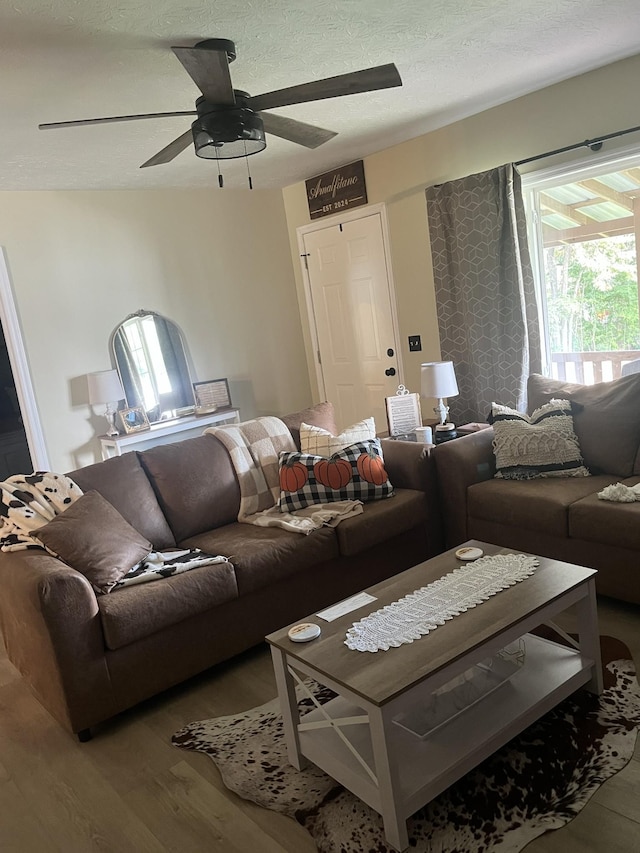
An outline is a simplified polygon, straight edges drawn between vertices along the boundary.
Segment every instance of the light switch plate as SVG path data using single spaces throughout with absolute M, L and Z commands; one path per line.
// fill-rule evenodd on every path
M 408 336 L 409 348 L 409 352 L 418 352 L 422 350 L 421 339 L 420 335 Z

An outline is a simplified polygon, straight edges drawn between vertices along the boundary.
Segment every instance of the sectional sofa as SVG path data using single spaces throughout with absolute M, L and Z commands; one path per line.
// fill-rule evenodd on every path
M 74 471 L 69 475 L 83 491 L 96 490 L 156 549 L 193 548 L 229 557 L 229 562 L 193 569 L 185 573 L 99 595 L 82 573 L 41 549 L 0 553 L 0 622 L 8 655 L 43 704 L 66 728 L 87 740 L 93 727 L 135 704 L 261 642 L 266 634 L 441 552 L 443 545 L 432 459 L 423 445 L 384 440 L 384 463 L 395 492 L 392 497 L 365 504 L 363 514 L 343 521 L 337 528 L 324 527 L 308 535 L 237 523 L 241 490 L 225 445 L 212 434 L 124 455 Z M 296 440 L 302 420 L 336 433 L 332 407 L 325 403 L 283 418 Z M 95 535 L 108 536 L 108 531 L 97 526 Z
M 599 593 L 640 605 L 640 501 L 621 503 L 599 499 L 597 493 L 618 482 L 631 487 L 640 483 L 640 374 L 633 374 L 614 381 L 585 386 L 532 375 L 528 383 L 528 414 L 554 398 L 571 400 L 575 431 L 589 476 L 513 480 L 496 478 L 496 461 L 493 449 L 494 429 L 488 429 L 438 446 L 433 454 L 436 465 L 447 547 L 473 538 L 598 569 L 596 584 Z

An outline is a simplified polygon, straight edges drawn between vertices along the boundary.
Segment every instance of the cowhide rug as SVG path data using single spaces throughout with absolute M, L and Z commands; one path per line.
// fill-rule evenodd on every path
M 602 783 L 625 766 L 633 754 L 640 717 L 640 691 L 629 651 L 620 641 L 602 637 L 605 690 L 600 698 L 582 691 L 569 698 L 415 814 L 408 822 L 410 849 L 419 853 L 483 853 L 498 850 L 502 853 L 515 853 L 540 834 L 560 827 L 575 817 Z M 191 723 L 173 736 L 175 746 L 204 752 L 214 760 L 228 789 L 264 807 L 290 815 L 309 831 L 321 853 L 391 853 L 392 849 L 386 844 L 380 816 L 314 766 L 299 772 L 288 764 L 277 699 L 242 714 Z M 322 703 L 332 697 L 331 692 L 315 684 L 314 692 Z M 302 699 L 299 705 L 307 709 L 311 701 Z

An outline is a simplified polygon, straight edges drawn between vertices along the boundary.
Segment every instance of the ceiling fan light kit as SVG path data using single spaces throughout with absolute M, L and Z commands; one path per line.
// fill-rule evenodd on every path
M 233 89 L 228 65 L 236 59 L 235 45 L 231 40 L 215 38 L 198 42 L 192 47 L 171 47 L 174 53 L 203 95 L 195 102 L 196 110 L 168 113 L 142 114 L 40 124 L 39 129 L 46 129 L 185 115 L 198 115 L 189 131 L 184 132 L 143 164 L 141 168 L 169 163 L 193 142 L 197 156 L 218 161 L 218 173 L 220 160 L 251 156 L 266 148 L 265 132 L 312 149 L 324 144 L 335 136 L 334 132 L 286 117 L 262 112 L 269 109 L 400 86 L 402 81 L 395 65 L 391 63 L 252 96 L 243 91 Z M 219 185 L 224 184 L 219 173 Z
M 196 156 L 208 159 L 233 159 L 252 155 L 261 151 L 266 147 L 264 125 L 259 115 L 248 108 L 248 93 L 235 90 L 235 106 L 217 106 L 209 104 L 203 96 L 195 102 L 199 118 L 191 124 Z

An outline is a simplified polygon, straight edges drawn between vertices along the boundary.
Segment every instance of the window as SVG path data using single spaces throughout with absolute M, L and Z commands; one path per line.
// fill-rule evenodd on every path
M 640 230 L 640 152 L 602 159 L 595 165 L 591 157 L 588 167 L 573 166 L 525 175 L 522 181 L 533 262 L 544 330 L 545 373 L 556 378 L 588 384 L 617 378 L 628 363 L 640 358 L 640 308 L 638 288 L 638 257 L 636 243 Z

